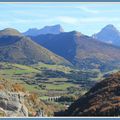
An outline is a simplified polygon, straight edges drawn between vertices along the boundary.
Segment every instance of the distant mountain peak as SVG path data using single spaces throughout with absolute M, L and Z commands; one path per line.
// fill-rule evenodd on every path
M 110 24 L 108 24 L 108 25 L 104 27 L 101 31 L 106 30 L 111 30 L 115 32 L 117 31 L 118 33 L 118 31 L 114 25 Z
M 59 29 L 60 32 L 64 32 L 64 30 L 60 24 L 55 24 L 57 25 L 49 26 L 45 26 L 44 29 L 51 29 L 49 30 L 53 29 L 56 29 L 58 31 Z M 50 32 L 51 32 L 51 31 L 50 30 Z
M 101 30 L 101 31 L 93 35 L 92 37 L 98 40 L 103 42 L 112 44 L 118 46 L 120 46 L 120 32 L 119 31 L 114 25 L 110 24 L 106 26 L 102 29 Z
M 106 25 L 106 27 L 113 28 L 115 26 L 113 24 L 110 24 Z
M 56 27 L 61 28 L 63 27 L 59 24 L 55 24 L 57 25 L 50 26 L 46 26 L 43 28 L 52 27 Z
M 18 30 L 11 28 L 6 28 L 2 30 L 0 30 L 0 35 L 6 35 L 9 36 L 7 35 L 14 36 L 21 36 L 22 35 Z
M 35 28 L 31 28 L 27 31 L 24 33 L 22 34 L 29 36 L 35 36 L 43 34 L 58 34 L 62 32 L 64 32 L 64 30 L 60 24 L 56 24 L 58 25 L 46 26 L 40 29 Z

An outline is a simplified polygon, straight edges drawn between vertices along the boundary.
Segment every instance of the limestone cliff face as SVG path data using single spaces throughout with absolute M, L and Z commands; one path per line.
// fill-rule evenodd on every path
M 41 101 L 38 94 L 34 92 L 32 92 L 26 91 L 23 85 L 24 84 L 17 83 L 10 81 L 9 81 L 5 79 L 0 76 L 0 117 L 32 117 L 38 117 L 53 116 L 54 111 L 54 106 L 48 104 Z
M 21 92 L 17 93 L 19 92 L 9 92 L 1 91 L 0 94 L 0 112 L 1 110 L 4 114 L 4 116 L 9 117 L 20 117 L 18 116 L 23 117 L 28 117 L 28 110 L 24 103 L 24 101 L 25 93 Z

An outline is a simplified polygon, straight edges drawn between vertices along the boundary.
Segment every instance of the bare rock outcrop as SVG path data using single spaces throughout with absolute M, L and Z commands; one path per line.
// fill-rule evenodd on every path
M 0 94 L 0 111 L 4 112 L 4 115 L 7 117 L 20 117 L 18 116 L 23 117 L 28 117 L 28 110 L 24 103 L 24 101 L 25 93 L 21 92 L 9 92 L 1 91 Z

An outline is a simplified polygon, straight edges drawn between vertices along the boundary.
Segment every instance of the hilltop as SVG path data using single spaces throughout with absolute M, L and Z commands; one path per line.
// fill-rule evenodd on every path
M 114 25 L 110 24 L 108 25 L 103 28 L 102 29 L 101 31 L 93 35 L 92 37 L 100 41 L 110 44 L 117 46 L 120 46 L 120 32 L 119 31 Z
M 32 41 L 30 38 L 23 35 L 21 33 L 14 29 L 12 29 L 8 28 L 10 29 L 5 29 L 1 31 L 0 32 L 0 61 L 4 62 L 8 62 L 24 64 L 32 64 L 40 62 L 52 64 L 62 64 L 66 65 L 71 64 L 68 61 L 61 57 L 55 54 L 43 47 Z

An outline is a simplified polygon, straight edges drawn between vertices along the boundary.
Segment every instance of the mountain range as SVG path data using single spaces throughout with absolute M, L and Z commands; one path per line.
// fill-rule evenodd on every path
M 99 69 L 104 72 L 105 71 L 116 69 L 120 67 L 120 49 L 119 47 L 112 44 L 109 44 L 104 41 L 101 41 L 96 38 L 95 35 L 91 37 L 83 34 L 77 31 L 65 32 L 64 33 L 60 25 L 55 25 L 53 26 L 48 26 L 43 28 L 46 33 L 46 34 L 41 34 L 36 36 L 32 36 L 26 37 L 25 35 L 14 29 L 8 28 L 0 31 L 0 53 L 1 53 L 0 57 L 0 61 L 5 62 L 12 62 L 24 64 L 32 64 L 40 62 L 48 63 L 53 64 L 57 64 L 72 65 L 72 64 L 76 67 L 82 69 Z M 114 27 L 113 25 L 107 25 L 103 30 L 103 31 L 107 31 L 109 32 L 109 30 L 114 31 L 114 33 L 119 33 Z M 54 32 L 55 29 L 58 29 L 59 32 L 52 34 L 50 34 L 50 33 Z M 107 37 L 107 33 L 105 32 L 105 33 Z M 49 35 L 47 33 L 49 31 Z
M 101 31 L 91 36 L 94 38 L 98 40 L 106 43 L 115 45 L 116 46 L 120 46 L 120 33 L 118 29 L 117 31 L 117 29 L 114 25 L 110 24 L 106 26 L 101 30 Z
M 0 61 L 7 62 L 17 63 L 24 64 L 32 64 L 36 63 L 41 62 L 52 64 L 71 64 L 68 61 L 61 57 L 55 54 L 43 47 L 34 42 L 28 37 L 25 36 L 18 31 L 14 29 L 8 28 L 7 29 L 1 30 L 0 33 Z
M 120 64 L 120 48 L 100 41 L 76 31 L 71 31 L 73 32 L 66 32 L 54 35 L 54 34 L 41 35 L 37 36 L 31 37 L 32 40 L 40 45 L 41 45 L 58 55 L 63 57 L 73 64 L 74 65 L 79 68 L 85 69 L 98 68 L 102 70 L 113 69 L 111 68 L 118 67 Z
M 32 28 L 22 34 L 29 36 L 36 36 L 42 34 L 58 34 L 65 31 L 63 29 L 61 26 L 62 25 L 57 24 L 57 25 L 50 26 L 46 26 L 40 29 L 34 28 Z
M 99 32 L 92 35 L 93 38 L 106 43 L 115 45 L 116 46 L 120 46 L 120 33 L 118 29 L 113 25 L 111 24 L 109 24 L 107 25 L 99 31 Z M 48 26 L 46 26 L 40 29 L 34 28 L 32 28 L 28 29 L 26 32 L 22 33 L 27 36 L 36 36 L 41 35 L 45 34 L 43 35 L 50 34 L 59 34 L 63 32 L 64 32 L 64 30 L 60 24 L 56 24 L 58 25 Z

